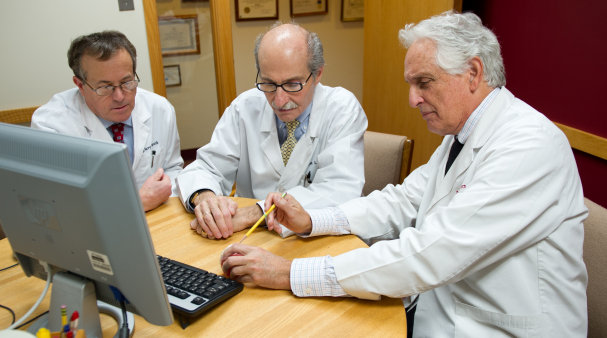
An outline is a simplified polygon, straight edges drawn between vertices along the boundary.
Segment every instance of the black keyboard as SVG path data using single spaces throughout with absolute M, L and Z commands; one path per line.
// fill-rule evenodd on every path
M 174 311 L 181 314 L 191 317 L 197 316 L 218 304 L 226 300 L 239 293 L 243 290 L 243 284 L 222 276 L 217 275 L 195 267 L 166 258 L 161 256 L 157 256 L 159 265 L 161 269 L 169 301 Z

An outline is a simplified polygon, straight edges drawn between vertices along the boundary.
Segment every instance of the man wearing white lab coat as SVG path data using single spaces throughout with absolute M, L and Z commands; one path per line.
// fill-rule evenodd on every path
M 255 223 L 262 215 L 263 201 L 259 206 L 237 209 L 236 203 L 224 197 L 230 194 L 233 184 L 236 183 L 236 196 L 263 199 L 271 192 L 288 192 L 310 208 L 335 206 L 360 196 L 364 182 L 364 150 L 363 135 L 367 126 L 367 119 L 361 106 L 352 93 L 342 88 L 333 88 L 320 84 L 324 64 L 322 44 L 316 35 L 294 24 L 278 24 L 257 38 L 255 50 L 258 72 L 255 88 L 243 93 L 227 108 L 215 129 L 210 143 L 199 149 L 196 160 L 177 177 L 180 198 L 188 210 L 195 212 L 196 218 L 191 225 L 199 234 L 213 238 L 225 238 Z M 295 123 L 292 139 L 288 135 L 288 126 Z M 285 150 L 291 144 L 290 157 Z M 283 235 L 291 232 L 286 228 Z
M 504 87 L 505 78 L 498 40 L 473 13 L 459 14 L 448 12 L 413 25 L 407 25 L 400 33 L 401 42 L 408 50 L 405 61 L 405 80 L 410 84 L 409 101 L 411 106 L 418 107 L 430 131 L 446 136 L 427 164 L 417 169 L 398 186 L 391 186 L 334 208 L 305 211 L 294 198 L 271 194 L 265 204 L 275 203 L 278 211 L 267 220 L 270 225 L 277 221 L 303 236 L 355 234 L 373 245 L 369 248 L 355 250 L 341 255 L 289 261 L 258 248 L 235 244 L 225 251 L 223 269 L 241 281 L 277 289 L 291 289 L 297 296 L 353 296 L 366 299 L 379 299 L 381 295 L 403 298 L 408 305 L 410 296 L 419 295 L 412 337 L 585 337 L 587 330 L 586 292 L 587 274 L 582 258 L 583 222 L 587 215 L 581 184 L 571 149 L 565 135 L 544 116 L 517 98 Z
M 32 117 L 32 128 L 74 136 L 112 142 L 124 143 L 127 147 L 137 187 L 145 210 L 150 210 L 165 202 L 173 193 L 174 179 L 183 168 L 174 108 L 165 98 L 137 87 L 139 80 L 136 74 L 136 49 L 121 32 L 105 31 L 77 38 L 72 43 L 68 52 L 68 60 L 74 74 L 73 80 L 77 87 L 55 95 L 49 102 L 36 110 Z

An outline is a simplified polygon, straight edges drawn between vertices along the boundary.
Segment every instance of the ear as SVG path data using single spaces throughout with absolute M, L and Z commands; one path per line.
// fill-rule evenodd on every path
M 74 76 L 73 77 L 73 81 L 78 88 L 82 95 L 84 95 L 84 84 L 78 77 Z
M 315 80 L 314 84 L 317 85 L 320 81 L 324 70 L 324 66 L 322 67 L 318 70 L 318 73 Z
M 469 80 L 469 88 L 470 92 L 475 92 L 479 87 L 484 80 L 483 77 L 484 66 L 481 60 L 478 56 L 474 56 L 468 63 L 470 67 L 469 72 L 470 79 Z

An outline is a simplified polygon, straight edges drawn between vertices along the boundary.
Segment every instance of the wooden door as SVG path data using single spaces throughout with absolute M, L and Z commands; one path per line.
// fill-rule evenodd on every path
M 422 20 L 454 8 L 461 10 L 461 0 L 373 0 L 365 2 L 364 43 L 363 106 L 369 121 L 369 126 L 367 130 L 406 136 L 414 140 L 411 171 L 428 161 L 432 154 L 442 141 L 442 137 L 429 132 L 423 119 L 418 109 L 411 108 L 408 103 L 408 96 L 409 86 L 404 80 L 404 62 L 406 51 L 400 44 L 398 37 L 399 30 L 409 23 L 416 23 Z

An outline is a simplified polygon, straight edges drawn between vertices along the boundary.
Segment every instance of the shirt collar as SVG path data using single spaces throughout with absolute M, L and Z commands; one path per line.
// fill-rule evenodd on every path
M 313 104 L 313 100 L 308 107 L 296 118 L 300 123 L 300 124 L 309 116 L 312 109 Z M 286 125 L 286 123 L 280 120 L 276 114 L 275 115 L 276 123 L 280 129 L 284 128 Z
M 97 115 L 98 118 L 103 125 L 105 129 L 106 129 L 115 124 L 115 122 L 109 121 L 106 120 Z M 132 114 L 126 121 L 122 122 L 124 124 L 128 126 L 132 127 Z
M 473 112 L 469 117 L 463 127 L 457 135 L 457 138 L 460 143 L 464 144 L 474 129 L 478 121 L 479 121 L 483 114 L 490 105 L 499 92 L 501 88 L 499 87 L 493 90 L 481 103 Z

